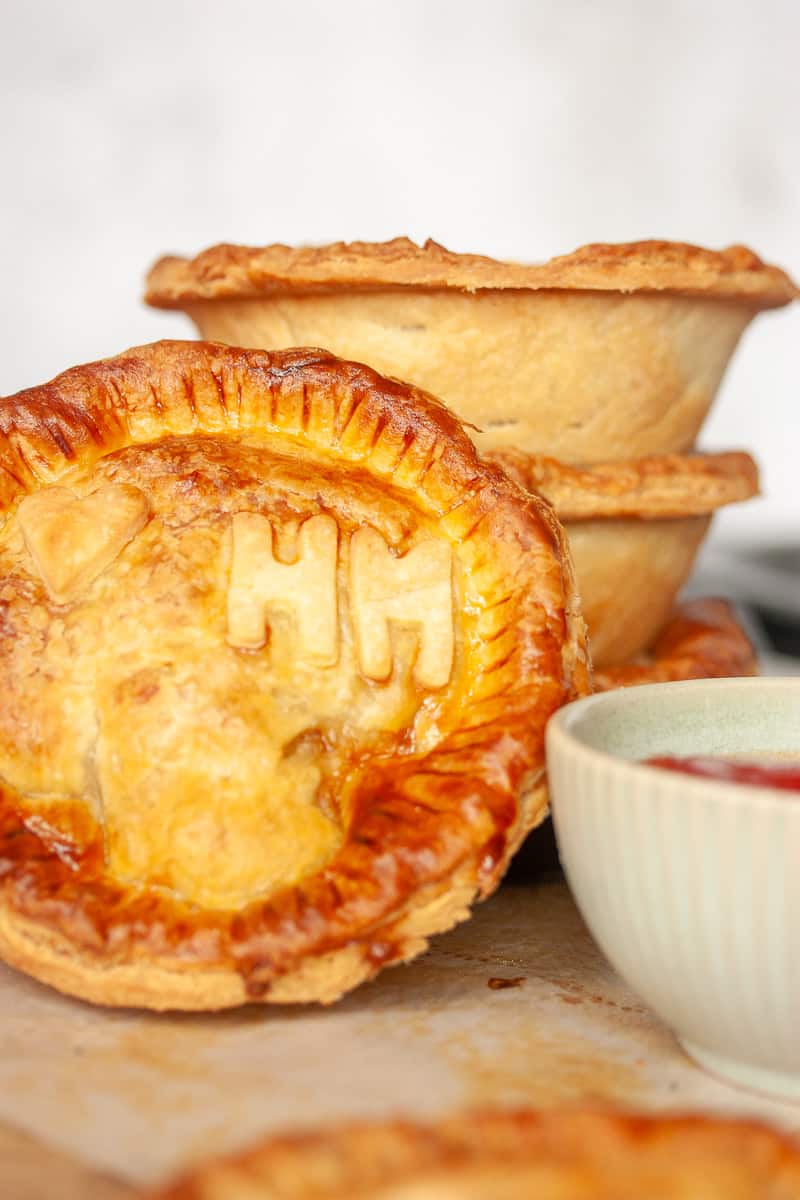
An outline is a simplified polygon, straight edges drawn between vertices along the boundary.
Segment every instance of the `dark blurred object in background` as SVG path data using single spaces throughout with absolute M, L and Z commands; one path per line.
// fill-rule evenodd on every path
M 732 545 L 709 545 L 702 555 L 691 580 L 691 593 L 698 595 L 724 594 L 734 601 L 742 612 L 746 627 L 758 648 L 763 674 L 800 674 L 800 542 L 784 542 Z
M 552 821 L 548 818 L 542 825 L 532 832 L 512 860 L 504 885 L 525 884 L 538 880 L 544 873 L 561 870 L 560 866 Z

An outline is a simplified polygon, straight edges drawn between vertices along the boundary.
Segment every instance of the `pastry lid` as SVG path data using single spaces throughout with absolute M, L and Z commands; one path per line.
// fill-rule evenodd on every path
M 497 260 L 479 255 L 453 253 L 429 238 L 421 247 L 403 236 L 383 243 L 356 242 L 294 247 L 278 244 L 255 248 L 224 243 L 205 250 L 193 258 L 171 256 L 160 259 L 147 274 L 145 301 L 155 307 L 182 308 L 188 303 L 225 298 L 247 298 L 285 294 L 298 295 L 353 290 L 359 291 L 405 289 L 452 290 L 463 292 L 568 290 L 634 293 L 666 293 L 704 296 L 741 301 L 756 309 L 784 306 L 800 295 L 792 279 L 780 268 L 765 264 L 751 249 L 737 245 L 715 251 L 683 243 L 656 240 L 615 244 L 595 243 L 537 265 Z
M 206 343 L 164 342 L 67 372 L 49 384 L 8 397 L 0 410 L 0 687 L 12 700 L 0 713 L 0 953 L 7 961 L 68 992 L 103 1003 L 203 1009 L 253 1001 L 332 1000 L 388 963 L 414 956 L 432 934 L 467 916 L 470 901 L 492 891 L 523 834 L 545 816 L 543 728 L 554 708 L 587 688 L 586 645 L 563 532 L 546 503 L 523 492 L 497 468 L 482 463 L 456 417 L 428 395 L 319 350 L 247 351 Z

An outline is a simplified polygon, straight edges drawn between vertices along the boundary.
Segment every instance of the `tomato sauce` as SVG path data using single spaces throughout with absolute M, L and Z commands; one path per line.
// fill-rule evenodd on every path
M 647 765 L 719 781 L 800 792 L 800 763 L 764 763 L 737 761 L 710 756 L 655 756 L 642 761 Z

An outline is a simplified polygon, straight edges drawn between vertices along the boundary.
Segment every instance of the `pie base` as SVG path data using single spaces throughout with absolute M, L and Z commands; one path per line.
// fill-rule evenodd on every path
M 189 301 L 184 306 L 203 338 L 254 347 L 322 345 L 340 356 L 364 362 L 393 377 L 409 380 L 440 398 L 474 428 L 472 435 L 479 449 L 515 447 L 577 464 L 686 451 L 693 445 L 737 342 L 756 311 L 751 302 L 695 296 L 572 291 L 491 291 L 469 294 L 455 291 L 393 290 L 353 293 L 343 287 L 328 295 L 279 294 L 267 297 Z
M 660 521 L 610 520 L 567 522 L 565 526 L 571 549 L 595 668 L 602 670 L 626 663 L 650 648 L 669 618 L 677 596 L 690 574 L 697 555 L 710 526 L 711 516 Z
M 540 455 L 530 455 L 516 451 L 491 451 L 486 457 L 502 466 L 520 485 L 549 499 L 566 528 L 596 669 L 625 663 L 649 649 L 667 620 L 680 590 L 688 578 L 713 514 L 720 506 L 748 499 L 758 493 L 758 474 L 755 462 L 745 452 L 661 456 L 575 468 Z

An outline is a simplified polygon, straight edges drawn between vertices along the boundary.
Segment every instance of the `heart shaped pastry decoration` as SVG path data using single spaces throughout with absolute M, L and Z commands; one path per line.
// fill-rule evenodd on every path
M 18 519 L 26 544 L 49 594 L 57 604 L 67 604 L 77 598 L 114 560 L 143 527 L 148 519 L 149 507 L 145 495 L 135 486 L 124 484 L 107 484 L 82 499 L 65 487 L 53 486 L 27 496 L 19 506 Z

